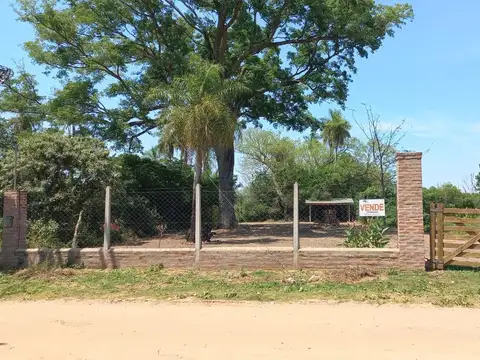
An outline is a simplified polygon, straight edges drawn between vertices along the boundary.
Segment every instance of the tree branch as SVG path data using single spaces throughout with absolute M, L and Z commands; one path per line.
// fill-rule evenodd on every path
M 175 5 L 173 1 L 169 0 L 165 0 L 176 12 L 184 21 L 194 29 L 200 32 L 201 33 L 203 32 L 201 28 L 197 27 L 199 26 L 193 22 L 191 22 L 185 14 Z M 185 4 L 183 1 L 182 3 L 185 5 Z M 191 8 L 187 6 L 185 6 L 188 8 Z
M 234 24 L 238 17 L 239 13 L 240 10 L 243 3 L 243 0 L 237 0 L 236 5 L 234 9 L 233 14 L 231 18 L 227 23 L 226 26 L 226 30 L 227 30 Z
M 288 45 L 303 44 L 316 42 L 323 41 L 336 41 L 341 40 L 346 38 L 332 35 L 322 36 L 318 36 L 311 36 L 313 37 L 295 39 L 273 42 L 265 42 L 256 44 L 252 46 L 243 54 L 239 56 L 237 60 L 232 67 L 232 74 L 239 69 L 243 61 L 250 56 L 256 55 L 258 53 L 267 48 L 278 47 Z M 334 54 L 338 55 L 337 51 L 335 51 Z M 328 57 L 330 58 L 334 56 Z

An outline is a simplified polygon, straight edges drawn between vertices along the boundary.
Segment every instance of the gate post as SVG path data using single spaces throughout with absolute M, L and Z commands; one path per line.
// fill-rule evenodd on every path
M 409 153 L 397 153 L 396 157 L 397 165 L 397 225 L 400 267 L 410 269 L 420 269 L 425 268 L 425 248 L 423 218 L 422 171 L 422 153 L 418 152 L 413 152 Z
M 436 240 L 437 236 L 436 225 L 436 207 L 435 203 L 432 202 L 430 205 L 430 218 L 429 216 L 430 224 L 430 240 L 429 249 L 428 270 L 433 271 L 431 270 L 436 270 Z
M 444 270 L 444 204 L 437 204 L 437 214 L 436 218 L 437 222 L 436 226 L 437 230 L 437 270 Z
M 2 247 L 2 265 L 7 268 L 16 268 L 22 266 L 24 262 L 24 260 L 21 256 L 16 254 L 16 250 L 23 250 L 27 248 L 26 241 L 27 217 L 27 193 L 22 191 L 6 191 L 4 194 L 3 217 L 3 230 L 2 234 L 3 238 Z

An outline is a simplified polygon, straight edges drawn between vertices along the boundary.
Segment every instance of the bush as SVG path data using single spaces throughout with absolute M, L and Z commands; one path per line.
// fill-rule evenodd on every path
M 41 219 L 41 220 L 32 221 L 27 223 L 28 228 L 27 233 L 27 248 L 57 248 L 60 242 L 58 238 L 59 224 L 52 220 L 45 220 Z
M 374 221 L 364 226 L 354 226 L 346 231 L 347 238 L 344 242 L 345 247 L 354 248 L 382 248 L 386 246 L 389 242 L 389 238 L 385 234 L 388 229 L 383 227 L 379 222 Z

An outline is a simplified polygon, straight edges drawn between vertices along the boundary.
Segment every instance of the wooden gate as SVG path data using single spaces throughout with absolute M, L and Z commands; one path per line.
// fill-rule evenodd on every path
M 480 267 L 480 209 L 467 209 L 445 208 L 443 204 L 432 204 L 430 210 L 430 263 L 432 268 L 442 270 L 447 265 L 453 265 L 471 267 Z

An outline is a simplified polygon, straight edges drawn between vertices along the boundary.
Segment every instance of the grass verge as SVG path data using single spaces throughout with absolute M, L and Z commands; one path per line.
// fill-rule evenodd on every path
M 94 299 L 125 300 L 140 299 L 163 300 L 190 299 L 212 300 L 283 301 L 317 300 L 358 301 L 378 303 L 429 303 L 440 306 L 480 307 L 480 272 L 472 271 L 450 271 L 430 273 L 389 271 L 381 273 L 375 273 L 362 269 L 355 269 L 339 272 L 281 272 L 259 271 L 252 272 L 238 271 L 206 272 L 165 270 L 160 267 L 140 269 L 102 270 L 50 269 L 43 267 L 34 267 L 13 273 L 0 272 L 0 300 L 72 299 Z

